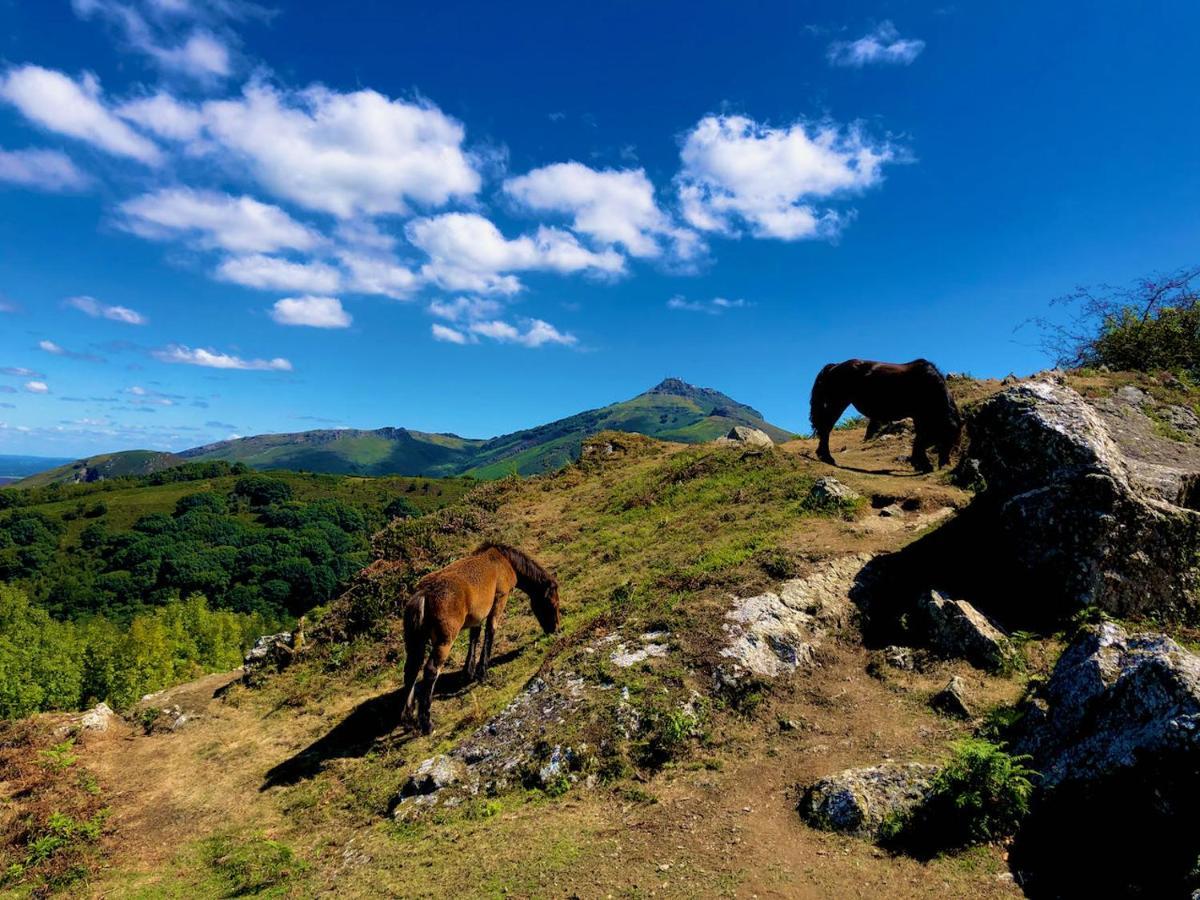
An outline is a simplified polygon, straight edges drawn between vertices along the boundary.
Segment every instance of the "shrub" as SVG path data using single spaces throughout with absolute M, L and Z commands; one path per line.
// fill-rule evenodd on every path
M 952 744 L 952 757 L 935 777 L 927 800 L 913 812 L 887 820 L 880 831 L 882 840 L 922 854 L 929 854 L 1000 839 L 1013 835 L 1028 812 L 1033 786 L 1031 779 L 1037 774 L 1025 766 L 1028 757 L 1011 756 L 997 744 L 974 737 Z

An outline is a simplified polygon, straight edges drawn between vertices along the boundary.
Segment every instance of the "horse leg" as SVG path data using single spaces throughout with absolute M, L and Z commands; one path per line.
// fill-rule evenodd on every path
M 498 594 L 485 624 L 483 644 L 479 668 L 478 680 L 482 680 L 486 674 L 487 668 L 490 663 L 496 629 L 503 616 L 508 597 L 507 593 L 502 595 Z
M 404 684 L 402 692 L 403 704 L 401 720 L 405 722 L 415 722 L 414 709 L 416 697 L 416 682 L 425 658 L 426 642 L 424 636 L 415 627 L 410 635 L 410 629 L 406 627 L 404 636 L 406 647 L 406 651 L 404 671 Z
M 933 472 L 933 468 L 928 459 L 926 451 L 931 443 L 927 432 L 921 425 L 917 425 L 912 452 L 911 461 L 915 470 L 921 473 Z
M 426 735 L 430 734 L 433 729 L 431 719 L 431 704 L 434 687 L 441 670 L 450 654 L 452 641 L 442 640 L 435 640 L 428 659 L 425 664 L 423 678 L 420 684 L 419 695 L 419 724 L 421 732 Z
M 817 456 L 820 460 L 830 465 L 836 465 L 829 446 L 829 438 L 835 424 L 849 404 L 845 402 L 835 402 L 821 407 L 813 412 L 811 417 L 818 440 Z
M 469 681 L 474 679 L 477 666 L 476 663 L 476 652 L 479 646 L 481 630 L 481 627 L 472 627 L 469 632 L 469 641 L 466 662 L 464 666 L 465 679 Z

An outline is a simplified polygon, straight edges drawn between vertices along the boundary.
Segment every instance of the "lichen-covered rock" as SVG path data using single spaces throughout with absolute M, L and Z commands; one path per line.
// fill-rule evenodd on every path
M 79 727 L 86 731 L 106 731 L 112 723 L 120 717 L 104 702 L 100 702 L 94 707 L 83 714 L 79 721 Z
M 818 506 L 835 506 L 855 503 L 861 499 L 861 495 L 837 479 L 831 476 L 823 476 L 816 479 L 809 491 L 809 500 Z
M 281 670 L 289 664 L 294 654 L 292 632 L 282 632 L 275 634 L 261 636 L 244 656 L 244 678 L 249 683 L 254 683 L 262 678 L 265 674 Z
M 1014 650 L 1005 635 L 971 604 L 961 600 L 950 600 L 932 589 L 920 598 L 918 608 L 926 621 L 928 642 L 935 651 L 946 656 L 963 658 L 977 667 L 995 671 L 1006 667 L 1014 659 Z
M 1135 432 L 1101 402 L 1092 403 L 1054 378 L 1045 378 L 1013 386 L 983 403 L 969 421 L 970 452 L 986 487 L 982 496 L 992 509 L 988 552 L 1006 560 L 1015 594 L 1034 595 L 1054 613 L 1069 613 L 1092 604 L 1120 616 L 1155 615 L 1166 618 L 1196 619 L 1200 569 L 1200 513 L 1191 508 L 1200 471 L 1200 449 L 1153 437 L 1148 428 Z M 1132 417 L 1143 416 L 1129 394 L 1119 401 Z M 1173 444 L 1167 453 L 1157 444 Z
M 807 788 L 799 805 L 800 815 L 810 824 L 819 828 L 873 838 L 878 836 L 880 826 L 890 817 L 907 813 L 923 803 L 928 797 L 934 777 L 938 770 L 936 766 L 916 763 L 885 763 L 874 767 L 850 769 L 820 780 Z
M 1186 896 L 1200 852 L 1200 833 L 1195 824 L 1200 802 L 1200 658 L 1160 633 L 1130 634 L 1112 623 L 1088 629 L 1063 653 L 1051 677 L 1025 711 L 1013 751 L 1030 755 L 1043 792 L 1014 849 L 1014 864 L 1037 895 Z
M 774 443 L 770 436 L 765 432 L 753 427 L 737 425 L 732 427 L 726 435 L 717 439 L 714 443 L 723 444 L 732 444 L 765 449 L 773 447 Z
M 719 653 L 729 661 L 718 670 L 718 679 L 727 684 L 735 683 L 747 674 L 770 678 L 794 671 L 797 667 L 813 664 L 817 647 L 830 635 L 846 623 L 852 608 L 848 595 L 856 575 L 870 559 L 870 555 L 856 554 L 833 559 L 808 576 L 783 582 L 778 591 L 737 599 L 726 617 L 727 644 Z

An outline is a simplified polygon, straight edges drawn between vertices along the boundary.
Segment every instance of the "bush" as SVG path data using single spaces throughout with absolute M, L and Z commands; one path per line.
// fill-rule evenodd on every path
M 1011 756 L 998 745 L 987 740 L 975 738 L 953 743 L 951 758 L 936 776 L 927 801 L 913 812 L 887 820 L 879 833 L 884 841 L 924 855 L 1004 838 L 1015 833 L 1023 818 L 1028 814 L 1035 773 L 1024 765 L 1028 757 Z

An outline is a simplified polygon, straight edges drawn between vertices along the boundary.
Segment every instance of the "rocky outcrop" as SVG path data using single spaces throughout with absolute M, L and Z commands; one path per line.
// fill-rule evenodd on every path
M 833 559 L 808 576 L 783 582 L 777 591 L 738 599 L 726 616 L 727 645 L 719 652 L 728 662 L 718 668 L 718 680 L 734 684 L 746 675 L 773 678 L 814 662 L 817 647 L 848 620 L 852 607 L 848 594 L 856 576 L 870 559 L 869 555 L 855 554 Z
M 805 790 L 799 808 L 801 816 L 814 827 L 872 838 L 878 837 L 880 826 L 891 817 L 906 815 L 928 799 L 934 777 L 938 770 L 936 766 L 916 763 L 885 763 L 874 767 L 847 770 L 818 781 Z
M 282 632 L 275 634 L 261 636 L 244 656 L 244 677 L 247 683 L 253 684 L 258 682 L 267 674 L 279 671 L 290 663 L 295 651 L 293 632 Z
M 1099 889 L 1104 896 L 1185 896 L 1185 890 L 1200 886 L 1189 881 L 1200 854 L 1200 832 L 1194 827 L 1200 803 L 1200 658 L 1162 634 L 1130 634 L 1112 623 L 1088 629 L 1063 653 L 1049 681 L 1028 706 L 1013 750 L 1032 756 L 1031 766 L 1040 772 L 1042 795 L 1018 841 L 1013 862 L 1038 893 L 1082 895 Z
M 774 442 L 766 432 L 753 427 L 737 425 L 732 427 L 726 435 L 717 439 L 715 443 L 719 444 L 734 445 L 763 449 L 768 449 L 774 446 Z
M 1200 476 L 1200 449 L 1181 445 L 1162 450 L 1151 437 L 1124 422 L 1144 415 L 1134 408 L 1140 398 L 1091 403 L 1054 377 L 1015 385 L 984 402 L 969 420 L 970 452 L 985 488 L 980 500 L 988 505 L 989 553 L 1001 558 L 1013 577 L 1012 589 L 1065 614 L 1092 604 L 1119 616 L 1153 616 L 1196 619 L 1200 514 L 1193 509 L 1195 486 Z M 1106 408 L 1120 403 L 1121 413 Z
M 1015 659 L 1013 647 L 1003 633 L 972 605 L 962 600 L 951 600 L 935 591 L 929 591 L 918 601 L 918 608 L 924 619 L 928 641 L 932 649 L 943 656 L 964 658 L 974 666 L 994 671 L 1003 669 Z

